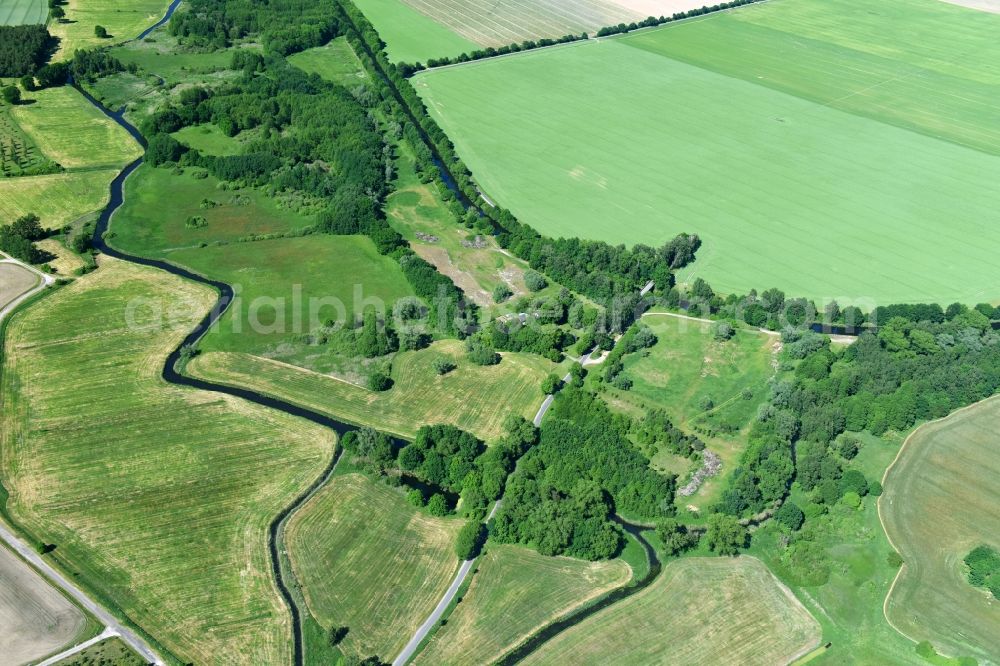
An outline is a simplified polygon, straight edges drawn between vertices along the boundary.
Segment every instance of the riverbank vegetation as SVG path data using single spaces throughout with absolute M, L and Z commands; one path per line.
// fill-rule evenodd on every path
M 267 556 L 267 528 L 274 516 L 321 472 L 333 452 L 330 432 L 287 415 L 219 395 L 166 385 L 159 376 L 166 357 L 215 301 L 212 290 L 157 271 L 105 258 L 99 270 L 64 287 L 15 317 L 7 328 L 0 388 L 0 460 L 9 513 L 39 542 L 52 545 L 49 555 L 104 604 L 117 608 L 180 660 L 205 662 L 223 653 L 245 663 L 272 663 L 291 659 L 290 622 L 273 582 Z M 149 305 L 130 311 L 128 302 Z

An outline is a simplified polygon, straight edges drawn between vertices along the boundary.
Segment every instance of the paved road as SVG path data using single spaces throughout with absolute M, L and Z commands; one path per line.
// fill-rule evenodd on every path
M 46 562 L 42 558 L 35 550 L 2 525 L 0 525 L 0 539 L 19 554 L 47 578 L 50 582 L 64 591 L 82 607 L 94 616 L 110 630 L 116 633 L 127 644 L 149 663 L 160 665 L 165 663 L 146 641 L 124 625 L 101 606 L 92 600 L 79 588 Z
M 28 270 L 41 278 L 42 281 L 34 288 L 23 294 L 0 309 L 0 322 L 21 303 L 55 282 L 55 279 L 51 276 L 43 273 L 31 266 L 0 252 L 0 263 L 9 263 L 17 265 Z
M 116 631 L 110 627 L 106 627 L 102 633 L 88 640 L 73 646 L 35 665 L 36 666 L 51 666 L 100 642 L 118 635 Z

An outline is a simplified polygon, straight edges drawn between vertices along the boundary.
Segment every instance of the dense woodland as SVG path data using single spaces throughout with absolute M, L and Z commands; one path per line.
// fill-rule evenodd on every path
M 44 25 L 26 25 L 10 26 L 0 25 L 0 77 L 9 78 L 20 77 L 34 73 L 43 66 L 57 44 Z
M 581 389 L 570 387 L 559 395 L 542 428 L 539 444 L 526 453 L 509 481 L 503 505 L 497 514 L 491 533 L 499 542 L 527 544 L 548 555 L 564 554 L 589 559 L 600 559 L 615 556 L 623 545 L 622 531 L 613 518 L 616 513 L 638 520 L 653 521 L 673 515 L 674 477 L 657 473 L 649 468 L 648 459 L 637 451 L 627 437 L 631 424 L 628 418 L 612 413 L 598 397 Z

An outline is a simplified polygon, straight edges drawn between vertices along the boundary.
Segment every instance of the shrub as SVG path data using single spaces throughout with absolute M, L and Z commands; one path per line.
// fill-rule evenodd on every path
M 105 27 L 99 25 L 95 25 L 94 31 L 95 37 L 102 39 L 106 39 L 110 36 Z
M 445 497 L 439 493 L 435 493 L 429 500 L 426 505 L 428 510 L 432 515 L 441 517 L 446 515 L 448 511 L 447 503 Z
M 433 368 L 438 375 L 446 375 L 457 367 L 455 363 L 451 359 L 443 357 L 433 360 Z
M 729 322 L 723 321 L 718 321 L 713 326 L 713 337 L 718 341 L 726 341 L 732 338 L 735 334 L 735 330 Z
M 371 390 L 380 392 L 388 390 L 393 386 L 393 380 L 383 372 L 377 371 L 371 374 L 368 383 Z
M 805 514 L 798 506 L 790 501 L 785 501 L 777 511 L 774 516 L 777 521 L 794 531 L 800 529 L 805 520 Z
M 554 374 L 549 374 L 542 382 L 541 387 L 542 393 L 548 395 L 556 393 L 560 388 L 562 383 L 559 377 Z
M 455 546 L 456 554 L 460 560 L 467 560 L 474 559 L 479 553 L 485 541 L 486 535 L 486 527 L 480 521 L 468 521 L 458 533 Z
M 529 270 L 525 272 L 524 277 L 525 283 L 528 289 L 534 292 L 540 291 L 546 287 L 548 283 L 544 276 L 540 273 L 534 270 Z
M 851 508 L 856 509 L 860 507 L 861 503 L 861 499 L 860 495 L 853 491 L 847 491 L 843 496 L 841 501 L 847 506 Z
M 496 286 L 491 294 L 495 303 L 501 303 L 509 299 L 514 294 L 506 284 L 501 284 Z
M 415 507 L 421 507 L 425 505 L 425 501 L 424 496 L 422 491 L 418 489 L 411 489 L 407 494 L 407 499 L 410 504 Z

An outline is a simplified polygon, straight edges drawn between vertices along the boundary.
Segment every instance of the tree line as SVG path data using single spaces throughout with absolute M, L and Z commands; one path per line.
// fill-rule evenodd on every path
M 413 64 L 402 62 L 397 65 L 402 75 L 408 77 L 426 69 L 467 62 L 578 41 L 589 39 L 589 34 L 585 32 L 579 35 L 569 34 L 555 39 L 543 38 L 536 40 L 528 40 L 498 47 L 489 47 L 459 54 L 459 56 L 434 58 L 428 60 L 426 65 L 419 62 Z M 601 37 L 626 33 L 639 29 L 657 26 L 672 22 L 746 5 L 761 0 L 734 0 L 731 2 L 701 7 L 682 12 L 676 12 L 670 16 L 648 17 L 642 21 L 603 27 L 597 31 L 596 36 Z
M 0 25 L 0 77 L 15 78 L 33 74 L 42 67 L 54 51 L 57 43 L 44 25 L 22 25 L 10 26 Z

